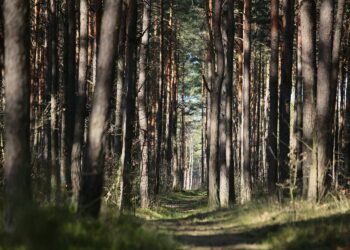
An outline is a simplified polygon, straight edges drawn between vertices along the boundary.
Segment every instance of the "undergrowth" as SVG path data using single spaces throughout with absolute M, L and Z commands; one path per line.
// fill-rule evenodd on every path
M 11 234 L 5 233 L 2 227 L 0 230 L 0 249 L 37 250 L 56 250 L 65 249 L 69 250 L 90 249 L 132 250 L 165 249 L 175 249 L 178 247 L 169 236 L 162 235 L 145 227 L 142 220 L 133 216 L 103 216 L 98 220 L 77 218 L 76 215 L 66 209 L 50 208 L 38 209 L 28 212 L 15 233 Z

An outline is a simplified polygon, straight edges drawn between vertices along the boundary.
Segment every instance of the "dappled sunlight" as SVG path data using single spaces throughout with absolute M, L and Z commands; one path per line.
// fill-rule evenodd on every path
M 295 246 L 302 246 L 306 249 L 316 249 L 329 239 L 334 240 L 328 246 L 337 246 L 337 244 L 347 244 L 350 240 L 344 236 L 350 233 L 350 206 L 341 206 L 333 201 L 328 202 L 317 205 L 313 205 L 305 201 L 297 201 L 283 205 L 266 201 L 254 202 L 244 205 L 235 205 L 227 209 L 222 209 L 215 211 L 210 211 L 204 202 L 206 198 L 206 192 L 192 191 L 188 192 L 170 193 L 162 196 L 154 212 L 149 209 L 149 213 L 139 212 L 138 215 L 147 220 L 146 224 L 150 225 L 154 228 L 172 236 L 186 248 L 197 249 L 220 249 L 224 248 L 231 249 L 299 249 Z M 342 204 L 348 204 L 349 200 L 342 200 Z M 333 231 L 338 233 L 338 237 L 333 237 Z M 322 227 L 322 233 L 318 230 Z

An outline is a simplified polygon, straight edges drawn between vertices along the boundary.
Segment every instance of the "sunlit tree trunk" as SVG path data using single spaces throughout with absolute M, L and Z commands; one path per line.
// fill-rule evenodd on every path
M 114 123 L 116 136 L 115 137 L 115 151 L 117 160 L 119 162 L 122 149 L 122 131 L 123 111 L 125 107 L 125 97 L 127 89 L 126 88 L 124 79 L 125 59 L 125 28 L 126 16 L 125 12 L 126 9 L 124 5 L 122 8 L 121 20 L 119 34 L 119 40 L 117 56 L 116 83 L 116 94 L 115 119 Z
M 303 0 L 300 7 L 301 9 L 300 15 L 301 23 L 302 51 L 302 68 L 303 90 L 303 151 L 304 157 L 303 168 L 305 168 L 303 178 L 309 178 L 303 182 L 305 183 L 309 183 L 310 178 L 315 178 L 309 175 L 311 168 L 315 168 L 314 163 L 315 156 L 314 143 L 313 144 L 315 129 L 316 100 L 315 97 L 316 73 L 316 23 L 315 19 L 316 13 L 315 14 L 316 6 L 314 0 Z M 316 187 L 312 187 L 308 184 L 308 195 Z
M 224 123 L 225 135 L 224 142 L 219 146 L 225 148 L 220 150 L 224 151 L 226 162 L 220 168 L 220 203 L 221 207 L 226 207 L 229 205 L 229 201 L 233 201 L 234 197 L 233 154 L 233 147 L 232 142 L 233 136 L 232 131 L 233 127 L 232 123 L 232 119 L 233 77 L 233 52 L 234 30 L 233 1 L 231 0 L 223 7 L 223 23 L 222 27 L 223 35 L 223 39 L 225 42 L 225 65 L 226 63 L 222 94 L 226 89 L 226 95 L 221 95 L 221 103 L 225 103 L 220 106 L 221 113 L 225 112 L 225 119 L 220 123 Z M 219 136 L 222 136 L 221 131 Z
M 332 129 L 333 123 L 334 107 L 331 107 L 331 97 L 336 90 L 336 83 L 332 83 L 332 51 L 333 5 L 333 0 L 322 0 L 320 8 L 320 20 L 319 33 L 320 37 L 319 44 L 319 61 L 317 75 L 317 104 L 316 125 L 317 135 L 316 139 L 317 153 L 317 163 L 314 163 L 318 168 L 312 167 L 310 173 L 309 192 L 308 199 L 316 201 L 324 196 L 325 190 L 325 185 L 326 173 L 332 162 Z M 316 186 L 316 191 L 314 188 Z
M 211 124 L 210 127 L 211 131 L 210 144 L 209 175 L 209 197 L 208 204 L 210 208 L 216 208 L 220 206 L 219 197 L 219 167 L 225 167 L 226 163 L 226 159 L 222 162 L 219 161 L 220 157 L 220 138 L 219 134 L 220 128 L 220 99 L 224 74 L 225 61 L 224 58 L 224 50 L 222 40 L 221 24 L 222 20 L 221 15 L 222 8 L 222 4 L 220 0 L 215 0 L 213 16 L 213 38 L 212 43 L 214 47 L 215 55 L 216 70 L 215 75 L 211 89 L 211 109 L 210 120 Z
M 149 190 L 148 175 L 149 162 L 148 151 L 149 140 L 148 133 L 148 123 L 146 95 L 147 72 L 147 61 L 149 38 L 150 21 L 151 7 L 151 2 L 144 2 L 143 5 L 142 30 L 143 35 L 141 41 L 140 49 L 139 70 L 138 95 L 137 94 L 138 108 L 138 115 L 140 131 L 139 134 L 139 138 L 141 150 L 140 175 L 140 188 L 141 208 L 148 208 L 149 204 L 149 195 L 148 188 Z
M 160 32 L 159 37 L 160 35 L 159 41 L 160 39 L 159 46 L 160 49 L 159 54 L 159 81 L 158 92 L 159 90 L 158 96 L 157 119 L 157 134 L 156 163 L 155 169 L 156 175 L 155 194 L 158 194 L 160 190 L 160 170 L 162 163 L 162 155 L 164 127 L 163 124 L 163 112 L 165 85 L 165 62 L 164 39 L 164 1 L 160 0 L 160 15 L 159 20 Z

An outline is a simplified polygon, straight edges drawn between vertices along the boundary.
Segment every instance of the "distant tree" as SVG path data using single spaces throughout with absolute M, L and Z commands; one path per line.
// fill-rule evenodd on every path
M 270 101 L 269 126 L 267 151 L 268 173 L 268 189 L 270 194 L 276 194 L 276 185 L 278 181 L 278 153 L 277 149 L 278 133 L 278 80 L 279 44 L 279 27 L 278 23 L 279 9 L 279 0 L 271 0 L 271 49 L 270 72 L 270 85 L 269 83 Z
M 251 42 L 251 0 L 244 0 L 243 23 L 243 77 L 242 100 L 242 112 L 241 153 L 241 189 L 241 194 L 240 198 L 242 203 L 250 201 L 252 196 L 251 170 L 250 161 L 250 78 Z
M 59 128 L 58 105 L 58 98 L 59 76 L 59 69 L 58 46 L 58 37 L 57 4 L 56 0 L 50 0 L 48 7 L 48 30 L 47 63 L 48 64 L 47 71 L 47 83 L 48 89 L 47 91 L 50 96 L 50 120 L 51 132 L 50 136 L 51 144 L 51 162 L 52 172 L 54 183 L 56 187 L 55 194 L 55 199 L 58 204 L 60 202 L 61 180 L 60 172 L 59 157 Z

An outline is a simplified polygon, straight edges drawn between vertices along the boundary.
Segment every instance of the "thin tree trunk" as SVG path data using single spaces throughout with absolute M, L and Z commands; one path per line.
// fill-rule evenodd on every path
M 76 97 L 75 116 L 74 134 L 74 138 L 72 150 L 72 165 L 71 169 L 72 173 L 72 180 L 73 202 L 77 202 L 80 188 L 81 176 L 81 171 L 82 151 L 84 140 L 85 123 L 86 107 L 86 88 L 87 80 L 88 58 L 88 4 L 87 0 L 80 0 L 80 33 L 79 56 L 78 83 L 78 89 Z
M 250 94 L 250 70 L 251 48 L 251 0 L 244 0 L 243 27 L 243 77 L 242 100 L 242 117 L 241 140 L 241 148 L 242 152 L 241 165 L 241 203 L 250 202 L 252 195 L 251 170 L 250 163 Z
M 125 6 L 123 6 L 122 9 L 120 28 L 119 35 L 119 39 L 117 60 L 116 81 L 117 81 L 116 86 L 116 95 L 115 118 L 115 123 L 114 121 L 116 135 L 115 142 L 115 150 L 117 159 L 117 163 L 119 161 L 122 149 L 122 133 L 123 111 L 125 107 L 125 97 L 127 90 L 125 84 L 124 78 L 125 60 L 125 23 L 126 21 Z
M 68 192 L 69 197 L 71 194 L 72 185 L 71 176 L 71 155 L 73 142 L 74 126 L 74 108 L 76 76 L 75 70 L 76 44 L 76 27 L 75 8 L 76 10 L 75 0 L 68 0 L 66 10 L 66 21 L 64 33 L 64 56 L 65 54 L 64 63 L 64 95 L 62 119 L 61 146 L 61 172 L 64 183 L 62 183 Z
M 347 176 L 350 176 L 350 124 L 350 82 L 348 81 L 347 80 L 346 95 L 346 103 L 345 118 L 344 139 L 344 144 L 345 142 L 344 149 L 344 164 L 345 172 Z M 347 78 L 349 81 L 350 77 L 350 38 L 350 24 L 349 22 L 347 30 L 347 34 L 348 40 L 346 46 L 346 61 L 348 69 L 347 72 Z
M 158 194 L 160 190 L 160 169 L 162 162 L 162 156 L 163 134 L 163 111 L 164 87 L 165 83 L 164 75 L 165 61 L 164 52 L 165 54 L 164 47 L 164 1 L 160 0 L 160 19 L 159 23 L 160 29 L 160 41 L 159 48 L 160 46 L 159 57 L 159 84 L 158 91 L 159 89 L 158 98 L 157 123 L 157 148 L 155 169 L 156 175 L 155 194 Z
M 147 58 L 148 52 L 149 36 L 151 8 L 151 2 L 143 2 L 143 9 L 142 32 L 143 35 L 141 41 L 139 65 L 139 81 L 137 101 L 138 101 L 138 114 L 140 130 L 139 134 L 139 138 L 141 149 L 140 176 L 140 190 L 141 208 L 149 208 L 149 195 L 148 188 L 149 190 L 148 175 L 149 162 L 148 153 L 149 138 L 148 135 L 148 122 L 146 97 L 147 69 Z
M 279 0 L 272 0 L 271 3 L 272 6 L 271 11 L 272 22 L 271 25 L 271 49 L 270 72 L 270 81 L 269 85 L 270 97 L 270 105 L 269 124 L 268 141 L 267 152 L 268 174 L 268 189 L 269 193 L 273 195 L 276 194 L 276 185 L 278 181 L 278 157 L 277 144 L 278 136 L 277 132 L 278 124 L 278 82 L 279 44 L 279 38 L 278 33 L 279 27 L 278 23 L 279 9 Z
M 303 134 L 302 136 L 303 119 L 302 121 L 303 115 L 303 89 L 302 66 L 302 47 L 301 24 L 301 14 L 300 12 L 301 0 L 298 0 L 298 19 L 297 42 L 297 59 L 296 66 L 297 70 L 296 75 L 297 73 L 296 80 L 296 85 L 295 89 L 296 89 L 295 97 L 296 101 L 295 108 L 296 118 L 295 125 L 296 149 L 295 147 L 296 159 L 297 163 L 296 164 L 296 171 L 298 172 L 298 176 L 301 177 L 302 175 L 302 196 L 306 198 L 307 190 L 307 172 L 305 175 L 302 173 L 303 169 L 302 154 L 302 140 Z

